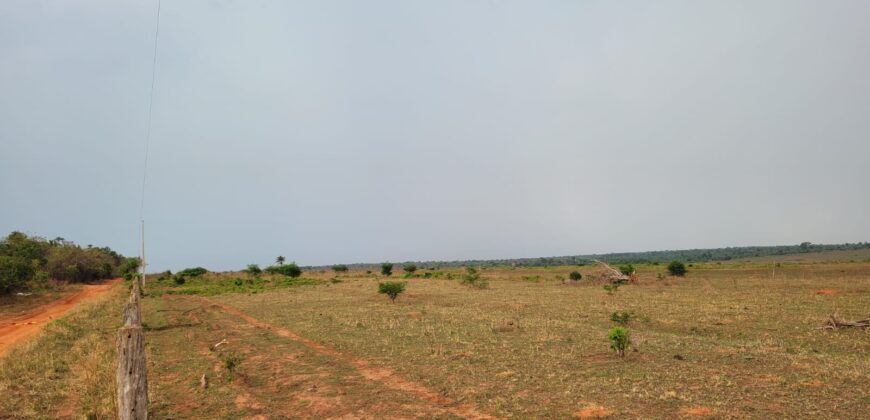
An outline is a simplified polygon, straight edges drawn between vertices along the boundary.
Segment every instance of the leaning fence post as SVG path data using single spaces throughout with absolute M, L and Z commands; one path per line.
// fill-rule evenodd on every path
M 118 331 L 117 342 L 118 364 L 116 375 L 118 416 L 120 420 L 142 420 L 147 419 L 148 413 L 147 406 L 148 405 L 146 363 L 144 345 L 144 333 L 141 323 L 141 316 L 139 304 L 139 280 L 134 277 L 130 300 L 124 305 L 123 316 L 124 325 Z

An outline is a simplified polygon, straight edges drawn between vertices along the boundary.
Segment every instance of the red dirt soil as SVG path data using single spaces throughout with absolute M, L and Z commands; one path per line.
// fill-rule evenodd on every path
M 822 289 L 817 291 L 816 292 L 817 295 L 824 295 L 835 296 L 839 294 L 839 292 L 835 290 L 831 289 Z
M 452 414 L 466 419 L 479 420 L 495 419 L 495 417 L 480 411 L 470 404 L 460 404 L 420 384 L 404 378 L 390 369 L 371 366 L 368 361 L 349 357 L 333 349 L 301 336 L 289 330 L 259 320 L 232 306 L 220 304 L 204 297 L 197 298 L 238 317 L 243 319 L 253 326 L 274 332 L 276 334 L 300 343 L 321 354 L 345 361 L 353 365 L 362 376 L 372 381 L 378 382 L 387 387 L 409 393 L 436 406 L 440 406 Z
M 24 314 L 0 321 L 0 357 L 14 344 L 35 335 L 46 324 L 54 319 L 62 316 L 85 300 L 104 295 L 113 286 L 121 281 L 120 278 L 107 281 L 100 284 L 84 285 L 81 290 L 73 294 L 34 309 Z
M 604 407 L 599 406 L 595 405 L 591 405 L 574 413 L 574 417 L 579 418 L 605 418 L 611 416 L 613 413 L 613 411 Z

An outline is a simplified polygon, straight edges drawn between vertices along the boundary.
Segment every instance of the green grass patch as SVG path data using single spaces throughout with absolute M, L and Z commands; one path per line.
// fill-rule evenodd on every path
M 189 278 L 182 284 L 178 284 L 170 279 L 156 280 L 148 283 L 146 290 L 149 295 L 158 296 L 166 294 L 211 296 L 230 293 L 254 294 L 268 290 L 307 285 L 314 285 L 323 284 L 324 281 L 311 278 L 294 278 L 283 276 L 243 277 L 216 275 L 207 274 L 201 277 Z

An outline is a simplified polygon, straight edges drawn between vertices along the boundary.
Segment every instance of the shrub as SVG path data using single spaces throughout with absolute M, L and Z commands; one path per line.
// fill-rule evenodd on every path
M 461 284 L 467 285 L 481 289 L 488 287 L 488 282 L 480 277 L 478 270 L 472 267 L 466 267 L 466 273 L 462 277 L 460 281 Z
M 124 273 L 126 267 L 132 267 L 134 272 L 138 264 L 138 259 L 129 259 L 106 247 L 98 247 L 88 246 L 84 248 L 62 238 L 49 241 L 39 237 L 30 237 L 20 232 L 13 232 L 0 241 L 0 257 L 4 257 L 0 269 L 0 294 L 8 292 L 15 288 L 25 288 L 31 280 L 44 284 L 44 276 L 62 281 L 77 282 L 84 282 L 108 278 Z M 37 272 L 42 273 L 40 279 L 33 278 Z
M 398 296 L 398 295 L 404 292 L 406 283 L 404 282 L 397 282 L 390 281 L 386 282 L 379 283 L 378 290 L 379 294 L 387 294 L 393 303 Z
M 347 272 L 348 270 L 348 266 L 343 264 L 338 264 L 332 266 L 333 271 L 338 272 Z
M 262 273 L 262 269 L 256 264 L 248 264 L 246 268 L 243 271 L 252 276 L 256 276 Z
M 569 275 L 569 278 L 574 281 L 578 281 L 582 279 L 582 274 L 576 271 L 572 271 Z
M 206 269 L 201 267 L 197 267 L 193 268 L 188 268 L 181 271 L 176 274 L 186 277 L 199 277 L 209 272 Z
M 227 371 L 227 379 L 231 382 L 233 379 L 235 370 L 241 362 L 242 360 L 241 356 L 235 353 L 228 353 L 224 355 L 223 354 L 222 358 L 224 362 L 224 366 Z
M 611 342 L 611 348 L 615 350 L 620 357 L 624 357 L 626 349 L 630 346 L 629 331 L 627 328 L 619 326 L 612 328 L 609 332 L 608 337 Z
M 610 295 L 612 295 L 618 291 L 618 289 L 622 283 L 623 282 L 615 282 L 613 283 L 604 285 L 603 287 L 607 292 Z
M 389 276 L 392 274 L 393 264 L 391 263 L 386 262 L 381 264 L 381 274 L 385 276 Z
M 31 264 L 24 258 L 0 255 L 0 294 L 5 294 L 15 289 L 23 287 L 33 274 L 33 269 Z
M 680 261 L 675 260 L 670 263 L 667 267 L 668 272 L 673 276 L 683 276 L 688 272 L 684 263 Z
M 634 312 L 628 312 L 622 311 L 624 312 L 613 312 L 610 317 L 611 321 L 615 322 L 622 325 L 625 325 L 635 318 Z
M 403 265 L 403 269 L 406 273 L 411 274 L 412 274 L 417 270 L 417 266 L 415 264 L 411 263 L 407 264 L 405 264 Z
M 294 263 L 282 265 L 274 265 L 266 268 L 265 271 L 270 274 L 278 274 L 288 276 L 294 278 L 301 276 L 302 271 L 298 265 Z
M 118 270 L 120 275 L 127 280 L 132 280 L 135 275 L 137 275 L 141 262 L 140 258 L 126 258 L 120 265 Z
M 185 276 L 181 275 L 177 275 L 173 277 L 173 282 L 177 285 L 181 285 L 185 284 L 186 280 Z
M 619 271 L 624 275 L 631 275 L 635 270 L 635 269 L 632 264 L 627 264 L 619 266 Z

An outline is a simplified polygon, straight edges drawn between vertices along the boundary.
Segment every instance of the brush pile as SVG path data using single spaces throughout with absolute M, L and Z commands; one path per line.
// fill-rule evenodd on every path
M 870 327 L 870 319 L 854 321 L 843 321 L 836 318 L 836 314 L 832 314 L 828 320 L 824 324 L 821 328 L 824 329 L 837 329 L 847 327 L 867 328 Z

